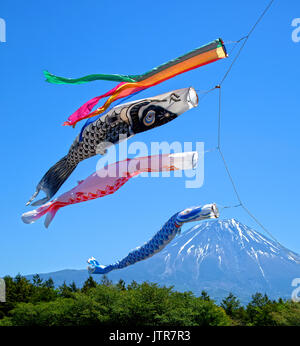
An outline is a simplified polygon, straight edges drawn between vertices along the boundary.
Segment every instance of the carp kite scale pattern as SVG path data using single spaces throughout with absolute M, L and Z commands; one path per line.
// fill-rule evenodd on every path
M 112 265 L 100 265 L 97 260 L 93 257 L 88 260 L 88 271 L 92 274 L 105 274 L 113 270 L 125 268 L 138 262 L 149 258 L 159 252 L 169 243 L 173 240 L 175 236 L 181 232 L 181 228 L 184 223 L 208 219 L 219 218 L 219 212 L 216 204 L 205 204 L 207 205 L 189 208 L 177 213 L 171 217 L 155 235 L 147 242 L 142 246 L 135 249 L 129 253 L 126 257 Z
M 27 212 L 22 215 L 23 222 L 28 224 L 34 222 L 41 217 L 46 214 L 45 227 L 48 227 L 59 209 L 66 206 L 83 202 L 106 196 L 114 193 L 130 179 L 144 172 L 158 172 L 193 169 L 196 167 L 198 160 L 198 152 L 186 152 L 184 153 L 164 154 L 123 160 L 109 165 L 97 171 L 82 181 L 75 187 L 52 201 L 45 204 L 35 210 Z
M 198 105 L 198 97 L 194 88 L 190 87 L 168 92 L 151 98 L 147 98 L 117 106 L 112 109 L 103 116 L 86 126 L 80 135 L 77 136 L 70 148 L 68 154 L 64 157 L 48 170 L 36 187 L 36 191 L 27 203 L 28 206 L 36 197 L 40 190 L 45 191 L 46 197 L 31 204 L 34 206 L 40 205 L 49 201 L 55 194 L 80 162 L 97 154 L 104 155 L 108 148 L 139 133 L 161 126 L 171 121 L 186 111 Z

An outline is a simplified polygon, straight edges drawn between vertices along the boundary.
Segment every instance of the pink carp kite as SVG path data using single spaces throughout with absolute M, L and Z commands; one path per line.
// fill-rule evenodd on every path
M 27 212 L 22 215 L 23 222 L 29 224 L 34 222 L 41 217 L 46 214 L 45 227 L 47 228 L 59 209 L 68 205 L 74 204 L 106 196 L 114 193 L 130 179 L 144 172 L 155 172 L 170 171 L 192 169 L 196 167 L 198 160 L 198 156 L 197 152 L 187 152 L 183 153 L 165 154 L 129 159 L 121 161 L 108 165 L 94 173 L 79 183 L 76 187 L 61 195 L 57 198 L 43 205 L 35 210 Z
M 100 114 L 107 110 L 114 101 L 127 97 L 143 90 L 156 85 L 175 76 L 226 57 L 228 56 L 223 42 L 220 38 L 216 40 L 189 52 L 184 55 L 169 61 L 143 74 L 138 75 L 98 74 L 90 75 L 75 79 L 67 78 L 56 76 L 47 71 L 43 71 L 47 81 L 56 84 L 80 84 L 98 80 L 120 81 L 120 83 L 114 88 L 102 95 L 95 97 L 87 102 L 71 115 L 63 125 L 75 126 L 77 122 Z M 103 105 L 92 112 L 93 107 L 103 98 L 108 97 L 107 101 Z

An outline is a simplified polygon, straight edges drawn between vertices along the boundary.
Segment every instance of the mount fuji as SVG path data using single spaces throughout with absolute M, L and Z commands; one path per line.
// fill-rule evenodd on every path
M 250 300 L 252 294 L 257 292 L 266 293 L 271 298 L 276 299 L 280 297 L 289 299 L 293 289 L 291 285 L 293 279 L 300 276 L 300 256 L 292 251 L 283 248 L 278 244 L 238 221 L 233 219 L 204 222 L 193 227 L 178 236 L 161 252 L 150 258 L 127 268 L 109 273 L 108 278 L 114 282 L 123 279 L 127 284 L 133 280 L 140 282 L 146 281 L 158 283 L 160 285 L 174 286 L 174 289 L 181 291 L 192 291 L 197 297 L 203 289 L 208 292 L 210 296 L 218 302 L 230 292 L 234 293 L 243 303 Z M 77 285 L 81 286 L 88 276 L 87 270 L 64 270 L 46 274 L 40 274 L 41 278 L 47 279 L 51 277 L 57 285 L 74 281 Z M 97 282 L 100 278 L 95 275 Z M 29 280 L 33 276 L 28 276 Z

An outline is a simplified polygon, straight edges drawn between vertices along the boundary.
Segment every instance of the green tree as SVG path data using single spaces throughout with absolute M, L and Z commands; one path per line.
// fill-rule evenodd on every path
M 54 289 L 54 282 L 52 278 L 50 278 L 46 280 L 43 284 L 43 286 L 51 289 Z
M 59 290 L 59 295 L 64 298 L 69 298 L 73 296 L 73 293 L 71 289 L 66 283 L 64 280 L 64 283 L 60 286 L 59 287 L 58 292 Z
M 276 303 L 270 301 L 267 295 L 263 295 L 260 293 L 256 293 L 256 294 L 252 296 L 252 300 L 250 302 L 247 306 L 246 310 L 247 316 L 248 321 L 250 325 L 265 326 L 270 326 L 275 325 L 271 312 L 275 310 L 276 310 Z
M 112 285 L 112 281 L 108 279 L 108 277 L 104 274 L 101 279 L 101 285 L 107 286 L 111 286 Z
M 221 303 L 221 307 L 225 310 L 226 314 L 231 317 L 235 317 L 241 306 L 240 303 L 240 301 L 230 292 L 228 296 L 224 299 L 223 299 Z
M 284 302 L 283 300 L 279 301 L 276 309 L 270 313 L 274 324 L 277 326 L 300 326 L 300 303 L 289 301 Z
M 120 279 L 116 285 L 117 288 L 122 291 L 125 291 L 126 289 L 125 281 L 121 279 Z
M 208 294 L 205 290 L 202 290 L 201 292 L 200 299 L 204 300 L 205 301 L 210 301 L 210 298 Z
M 45 302 L 36 304 L 28 303 L 19 303 L 17 307 L 11 311 L 11 316 L 7 317 L 0 321 L 0 325 L 31 326 L 81 326 L 88 325 L 90 326 L 100 324 L 104 319 L 99 312 L 99 305 L 89 297 L 83 294 L 75 294 L 73 298 L 59 298 L 54 301 L 46 303 Z
M 72 292 L 78 292 L 79 290 L 77 287 L 75 282 L 74 281 L 69 285 L 71 286 L 69 286 Z
M 23 277 L 19 274 L 13 279 L 10 277 L 6 276 L 4 278 L 6 285 L 6 299 L 7 301 L 16 303 L 17 302 L 29 302 L 32 295 L 34 291 L 34 286 L 24 277 Z
M 88 276 L 90 277 L 85 281 L 83 286 L 81 290 L 81 292 L 85 293 L 89 291 L 87 290 L 93 289 L 91 288 L 95 288 L 97 287 L 97 283 L 93 278 L 92 276 Z
M 35 275 L 32 283 L 18 274 L 15 278 L 5 277 L 7 302 L 0 304 L 0 326 L 70 326 L 89 325 L 102 326 L 106 325 L 139 326 L 212 326 L 241 325 L 271 326 L 300 326 L 300 304 L 280 299 L 272 302 L 267 295 L 256 293 L 245 309 L 241 305 L 238 299 L 231 293 L 225 298 L 219 307 L 204 290 L 198 298 L 191 292 L 176 292 L 173 287 L 160 286 L 154 283 L 145 282 L 140 284 L 134 281 L 126 288 L 125 283 L 122 279 L 115 286 L 105 276 L 99 285 L 91 276 L 86 280 L 81 290 L 77 288 L 74 282 L 68 286 L 65 282 L 57 289 L 54 288 L 53 280 L 41 281 L 39 276 Z
M 137 282 L 134 280 L 127 286 L 127 290 L 136 289 L 137 289 L 138 285 L 139 286 Z

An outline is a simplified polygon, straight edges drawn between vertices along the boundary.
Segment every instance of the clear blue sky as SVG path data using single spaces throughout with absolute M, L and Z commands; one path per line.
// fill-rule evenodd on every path
M 62 76 L 80 76 L 91 73 L 111 73 L 138 74 L 219 37 L 223 38 L 225 42 L 237 40 L 246 34 L 266 5 L 268 1 L 256 0 L 250 2 L 228 1 L 171 0 L 157 1 L 101 1 L 97 0 L 75 1 L 3 1 L 0 7 L 0 17 L 5 19 L 7 27 L 6 43 L 0 43 L 0 109 L 2 121 L 1 164 L 0 276 L 54 271 L 67 268 L 85 268 L 87 257 L 94 256 L 106 265 L 126 255 L 128 251 L 149 239 L 172 214 L 189 206 L 213 201 L 224 205 L 237 203 L 232 189 L 217 153 L 208 153 L 205 158 L 205 183 L 200 189 L 185 189 L 183 179 L 135 179 L 111 196 L 61 209 L 48 230 L 44 228 L 42 219 L 31 225 L 24 225 L 19 216 L 28 209 L 24 206 L 45 171 L 65 154 L 80 129 L 61 127 L 62 122 L 85 101 L 104 92 L 116 84 L 109 82 L 98 82 L 75 86 L 51 85 L 45 82 L 42 74 L 43 68 Z M 223 87 L 223 150 L 244 202 L 286 247 L 300 253 L 299 201 L 299 144 L 300 116 L 299 112 L 300 44 L 292 41 L 292 20 L 300 16 L 300 4 L 298 0 L 275 2 L 270 11 L 254 32 Z M 142 140 L 149 145 L 153 141 L 204 141 L 206 149 L 216 146 L 217 112 L 217 92 L 212 92 L 196 107 L 168 125 L 135 137 L 128 141 Z M 215 85 L 231 62 L 227 59 L 176 77 L 138 95 L 144 97 L 184 87 L 192 86 L 202 90 Z M 94 157 L 81 163 L 60 191 L 66 191 L 94 171 L 98 158 Z M 260 231 L 242 210 L 230 209 L 223 213 L 222 218 L 234 217 Z M 228 44 L 229 52 L 233 44 Z

